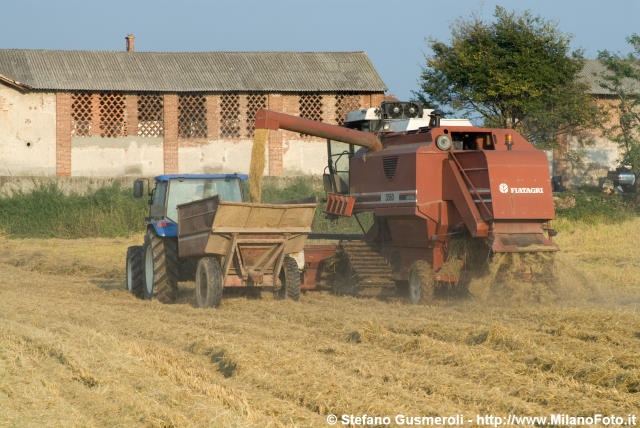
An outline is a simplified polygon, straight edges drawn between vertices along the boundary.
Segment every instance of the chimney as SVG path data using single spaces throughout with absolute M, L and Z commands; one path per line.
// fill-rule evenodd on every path
M 129 52 L 133 52 L 134 50 L 134 35 L 132 34 L 130 34 L 125 37 L 126 41 L 126 51 Z

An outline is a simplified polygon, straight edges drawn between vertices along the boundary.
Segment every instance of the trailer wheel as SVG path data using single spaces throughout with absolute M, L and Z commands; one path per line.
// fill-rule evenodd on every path
M 126 289 L 135 296 L 139 298 L 143 297 L 144 277 L 144 266 L 143 262 L 144 258 L 144 251 L 143 246 L 132 246 L 127 248 L 126 263 Z
M 433 278 L 433 272 L 429 264 L 424 261 L 417 261 L 410 267 L 408 286 L 408 294 L 409 300 L 412 304 L 429 303 L 433 302 L 435 295 L 435 282 Z
M 162 238 L 158 236 L 150 230 L 145 237 L 144 256 L 144 299 L 151 299 L 155 298 L 164 303 L 170 303 L 175 301 L 177 295 L 178 257 L 177 247 L 174 239 L 168 238 Z
M 196 271 L 195 286 L 196 298 L 198 306 L 202 308 L 219 306 L 221 301 L 223 292 L 222 273 L 222 269 L 218 258 L 214 257 L 204 257 L 199 260 Z
M 291 300 L 298 301 L 300 296 L 300 275 L 297 263 L 295 259 L 288 255 L 286 255 L 283 260 L 281 271 L 280 271 L 278 284 L 274 286 L 274 298 L 277 300 L 282 300 L 288 296 Z

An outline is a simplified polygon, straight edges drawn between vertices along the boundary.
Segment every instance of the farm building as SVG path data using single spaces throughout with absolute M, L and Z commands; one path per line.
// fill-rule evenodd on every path
M 385 86 L 365 52 L 181 52 L 177 53 L 137 52 L 133 51 L 133 37 L 128 36 L 126 52 L 85 51 L 0 50 L 0 176 L 148 176 L 165 173 L 248 172 L 255 112 L 262 107 L 329 123 L 343 123 L 347 111 L 379 105 L 384 97 Z M 322 140 L 286 131 L 277 131 L 269 136 L 266 175 L 321 174 L 326 164 L 326 146 Z
M 604 137 L 600 128 L 593 128 L 588 134 L 589 144 L 581 145 L 575 136 L 565 136 L 560 139 L 560 144 L 553 154 L 553 175 L 559 175 L 565 177 L 565 181 L 569 186 L 584 185 L 601 185 L 606 178 L 608 171 L 615 170 L 618 165 L 620 156 L 620 150 L 616 143 Z M 599 60 L 586 60 L 580 76 L 588 86 L 587 92 L 595 99 L 597 104 L 606 111 L 618 104 L 618 97 L 600 85 L 601 75 L 607 71 Z M 608 126 L 617 124 L 618 119 L 613 110 L 608 118 Z M 630 89 L 634 89 L 633 83 L 629 82 Z

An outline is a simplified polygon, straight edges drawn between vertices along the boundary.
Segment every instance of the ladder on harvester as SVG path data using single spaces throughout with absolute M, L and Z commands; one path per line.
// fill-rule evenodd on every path
M 488 222 L 493 220 L 492 198 L 486 161 L 482 153 L 477 151 L 450 153 L 447 162 L 451 179 L 447 181 L 444 194 L 445 198 L 452 201 L 460 213 L 472 236 L 487 236 L 489 227 Z
M 467 189 L 471 195 L 482 218 L 487 221 L 491 220 L 493 216 L 491 190 L 489 186 L 488 169 L 485 162 L 480 163 L 478 159 L 485 160 L 476 153 L 458 153 L 450 152 L 451 157 L 456 164 L 467 186 Z

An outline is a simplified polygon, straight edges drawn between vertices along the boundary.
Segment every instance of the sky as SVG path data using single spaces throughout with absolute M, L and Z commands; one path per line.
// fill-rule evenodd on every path
M 0 30 L 0 49 L 124 50 L 126 34 L 134 33 L 136 51 L 365 51 L 388 88 L 388 92 L 403 100 L 409 99 L 412 91 L 418 89 L 418 81 L 425 54 L 430 55 L 427 40 L 434 39 L 447 42 L 450 38 L 451 26 L 458 18 L 468 18 L 474 14 L 491 21 L 496 4 L 517 12 L 527 10 L 554 22 L 562 32 L 573 35 L 572 48 L 583 50 L 586 58 L 595 58 L 600 49 L 628 54 L 630 49 L 625 39 L 635 32 L 640 34 L 640 0 L 523 0 L 499 1 L 477 0 L 437 1 L 425 0 L 392 1 L 326 0 L 318 1 L 264 0 L 212 1 L 192 0 L 156 1 L 112 0 L 94 2 L 87 0 L 24 0 L 3 3 Z

